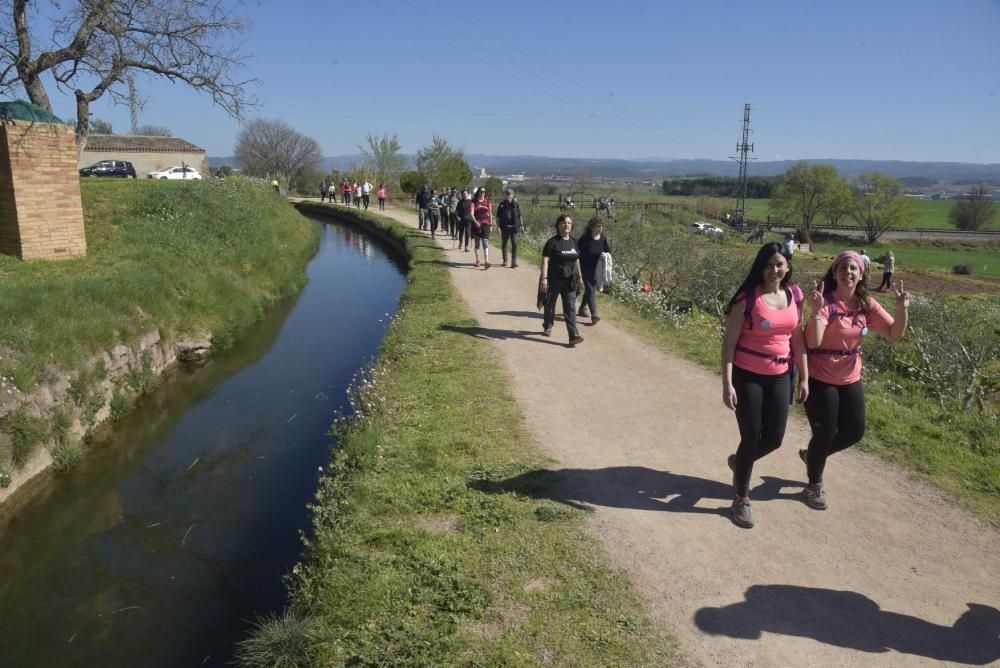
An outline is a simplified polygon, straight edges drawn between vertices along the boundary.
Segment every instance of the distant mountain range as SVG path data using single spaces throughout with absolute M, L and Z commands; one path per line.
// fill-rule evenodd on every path
M 492 175 L 523 174 L 530 178 L 549 176 L 572 176 L 583 173 L 593 177 L 618 178 L 637 178 L 656 181 L 668 177 L 703 175 L 738 177 L 738 164 L 734 161 L 709 160 L 705 159 L 645 160 L 561 158 L 529 155 L 505 156 L 482 154 L 466 154 L 466 161 L 477 171 L 482 168 Z M 833 165 L 841 175 L 853 176 L 863 172 L 876 171 L 894 178 L 919 177 L 941 181 L 986 181 L 1000 183 L 1000 164 L 985 164 L 950 162 L 919 162 L 884 160 L 816 159 L 807 162 Z M 747 172 L 751 176 L 772 176 L 781 174 L 798 161 L 792 160 L 750 162 Z M 326 157 L 321 164 L 325 170 L 346 170 L 365 161 L 361 154 Z M 211 167 L 236 164 L 233 157 L 208 157 Z M 414 156 L 408 154 L 407 159 L 412 163 Z

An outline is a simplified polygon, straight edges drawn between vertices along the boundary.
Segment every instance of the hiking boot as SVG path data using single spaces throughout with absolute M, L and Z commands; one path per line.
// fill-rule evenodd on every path
M 546 337 L 551 337 L 552 328 L 546 328 L 544 329 L 543 330 L 542 335 Z
M 585 307 L 581 306 L 578 310 L 577 313 L 577 317 L 588 317 L 589 315 L 589 310 Z
M 510 266 L 510 268 L 514 269 L 518 267 L 519 266 L 516 262 L 512 262 L 512 263 Z
M 750 500 L 746 497 L 736 495 L 732 504 L 731 510 L 734 523 L 743 528 L 752 528 L 754 525 L 754 520 Z
M 491 266 L 489 262 L 487 260 L 484 264 L 484 270 L 488 270 L 490 267 Z
M 596 325 L 601 319 L 599 316 L 595 315 L 592 318 L 591 326 L 592 325 Z
M 574 336 L 569 339 L 569 345 L 574 346 L 584 341 L 584 338 L 578 334 L 578 335 Z
M 807 485 L 803 491 L 804 502 L 811 508 L 819 510 L 824 510 L 828 508 L 826 496 L 821 483 Z

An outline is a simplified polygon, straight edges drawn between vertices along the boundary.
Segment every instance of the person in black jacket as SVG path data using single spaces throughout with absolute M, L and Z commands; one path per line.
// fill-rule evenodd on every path
M 429 184 L 424 184 L 421 190 L 416 196 L 415 200 L 418 211 L 418 228 L 421 230 L 428 228 L 430 223 L 430 214 L 429 210 L 430 204 L 430 189 Z
M 505 198 L 500 203 L 497 209 L 497 219 L 502 237 L 501 246 L 503 262 L 501 266 L 507 266 L 507 246 L 509 240 L 511 248 L 511 268 L 517 268 L 517 238 L 518 232 L 523 231 L 523 223 L 518 203 L 511 189 L 505 189 Z
M 472 203 L 471 195 L 468 189 L 463 189 L 461 195 L 460 199 L 456 206 L 456 215 L 458 219 L 458 247 L 462 248 L 464 239 L 464 251 L 469 253 L 469 246 L 471 238 L 473 220 Z
M 580 264 L 585 288 L 582 302 L 577 313 L 578 317 L 591 316 L 591 325 L 596 325 L 600 319 L 596 306 L 596 268 L 603 252 L 611 253 L 610 242 L 604 234 L 604 222 L 602 218 L 595 216 L 589 220 L 586 229 L 577 242 L 580 254 Z
M 584 286 L 581 275 L 577 243 L 571 236 L 573 222 L 571 214 L 561 214 L 555 222 L 556 234 L 548 240 L 543 248 L 539 292 L 547 294 L 543 315 L 543 336 L 550 337 L 555 318 L 555 303 L 557 298 L 562 297 L 563 312 L 571 347 L 584 342 L 577 329 L 575 300 L 578 287 L 581 291 Z

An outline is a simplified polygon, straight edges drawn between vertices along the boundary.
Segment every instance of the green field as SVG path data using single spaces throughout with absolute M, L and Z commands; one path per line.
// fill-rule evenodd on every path
M 968 264 L 974 276 L 987 276 L 1000 278 L 1000 249 L 993 247 L 974 248 L 967 245 L 957 245 L 945 248 L 923 245 L 912 245 L 901 243 L 887 243 L 867 249 L 870 256 L 877 257 L 887 249 L 892 249 L 896 257 L 897 271 L 904 271 L 908 268 L 915 268 L 947 273 L 951 273 L 953 267 L 958 264 Z M 816 243 L 812 246 L 815 253 L 835 255 L 844 249 L 843 243 Z

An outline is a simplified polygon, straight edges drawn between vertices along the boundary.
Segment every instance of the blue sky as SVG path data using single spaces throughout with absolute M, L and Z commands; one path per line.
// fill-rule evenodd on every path
M 255 94 L 264 102 L 251 116 L 281 119 L 319 142 L 325 155 L 354 153 L 368 132 L 398 134 L 405 152 L 415 152 L 437 133 L 470 153 L 626 158 L 728 158 L 740 137 L 744 103 L 751 103 L 754 153 L 758 159 L 838 158 L 1000 162 L 1000 0 L 844 0 L 820 3 L 807 0 L 598 2 L 585 0 L 487 3 L 449 0 L 363 0 L 347 3 L 261 0 L 244 8 L 252 26 L 244 50 L 252 55 L 243 74 L 261 80 Z M 173 84 L 139 82 L 148 98 L 140 123 L 165 126 L 216 156 L 231 154 L 240 125 L 204 98 Z M 128 108 L 96 102 L 93 115 L 111 121 L 118 132 L 129 129 Z M 53 95 L 56 114 L 73 117 L 72 100 Z

